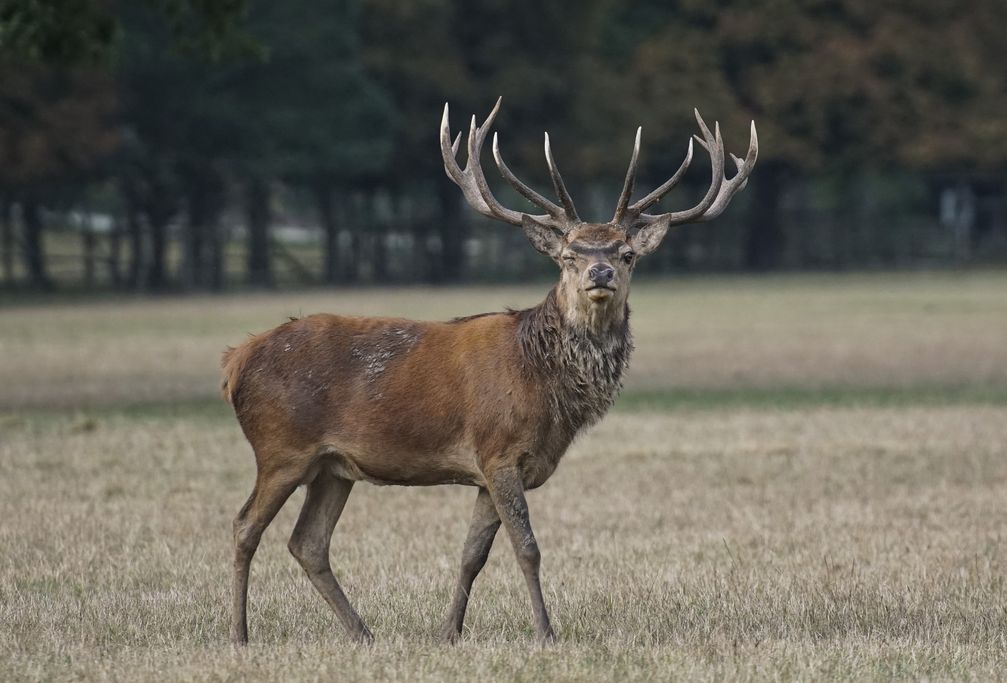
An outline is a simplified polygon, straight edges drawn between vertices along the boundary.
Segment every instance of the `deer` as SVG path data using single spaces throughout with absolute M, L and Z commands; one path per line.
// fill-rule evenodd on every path
M 472 116 L 464 169 L 458 161 L 461 132 L 451 141 L 448 103 L 440 124 L 440 146 L 446 173 L 475 212 L 521 229 L 534 248 L 554 261 L 560 271 L 559 280 L 536 307 L 468 316 L 445 322 L 316 314 L 291 320 L 223 352 L 223 391 L 255 455 L 256 475 L 253 491 L 234 520 L 231 638 L 236 645 L 248 644 L 247 605 L 250 564 L 264 531 L 296 488 L 306 485 L 306 495 L 287 547 L 352 638 L 369 644 L 374 638 L 332 573 L 329 554 L 332 534 L 355 482 L 402 486 L 463 485 L 477 488 L 458 576 L 441 634 L 449 643 L 459 641 L 473 583 L 484 566 L 499 528 L 505 529 L 529 592 L 537 639 L 545 644 L 555 641 L 540 582 L 541 553 L 531 525 L 525 493 L 547 482 L 577 434 L 601 419 L 618 396 L 633 347 L 628 300 L 631 279 L 638 261 L 655 251 L 671 226 L 714 220 L 746 185 L 759 153 L 754 120 L 745 159 L 730 155 L 737 169 L 729 180 L 725 174 L 725 151 L 718 123 L 712 132 L 696 109 L 695 115 L 701 135 L 691 136 L 683 163 L 667 181 L 632 204 L 643 128 L 638 128 L 628 170 L 613 218 L 604 224 L 582 221 L 554 161 L 547 132 L 543 146 L 558 205 L 519 180 L 503 161 L 495 132 L 491 149 L 498 170 L 515 191 L 545 213 L 537 214 L 506 208 L 493 196 L 480 163 L 481 151 L 501 106 L 501 97 L 481 126 Z M 648 213 L 682 178 L 693 158 L 693 139 L 707 151 L 711 161 L 711 186 L 693 208 L 665 213 Z

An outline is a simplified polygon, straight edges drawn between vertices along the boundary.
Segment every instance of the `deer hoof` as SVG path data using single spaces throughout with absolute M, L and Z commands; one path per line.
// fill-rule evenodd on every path
M 374 635 L 363 625 L 356 634 L 355 638 L 357 642 L 363 645 L 373 645 L 374 641 Z
M 455 645 L 461 641 L 461 633 L 459 629 L 455 628 L 454 624 L 450 622 L 446 622 L 442 627 L 440 631 L 440 637 L 443 642 L 451 645 Z

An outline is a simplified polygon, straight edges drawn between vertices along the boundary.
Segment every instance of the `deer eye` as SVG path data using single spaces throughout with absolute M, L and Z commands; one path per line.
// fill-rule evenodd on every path
M 635 252 L 630 251 L 623 254 L 622 258 L 624 262 L 628 264 L 632 263 L 635 256 Z
M 562 260 L 568 264 L 572 264 L 576 260 L 576 256 L 572 254 L 568 253 L 562 256 Z

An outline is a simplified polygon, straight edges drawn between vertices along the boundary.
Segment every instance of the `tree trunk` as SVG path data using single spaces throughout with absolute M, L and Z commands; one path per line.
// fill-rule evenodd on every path
M 273 278 L 271 268 L 270 241 L 269 184 L 259 177 L 251 177 L 246 184 L 246 210 L 248 241 L 248 284 L 258 287 L 273 287 Z
M 793 237 L 796 241 L 795 256 L 796 264 L 799 268 L 804 269 L 819 267 L 821 263 L 821 256 L 818 233 L 820 225 L 811 209 L 811 203 L 809 181 L 807 177 L 802 177 L 794 180 L 790 190 L 795 194 L 795 209 L 792 215 L 793 220 L 798 229 L 793 233 Z
M 168 217 L 158 212 L 149 212 L 148 221 L 150 236 L 150 258 L 145 283 L 146 288 L 152 291 L 164 290 L 167 284 L 166 273 L 167 231 Z
M 438 183 L 438 194 L 442 218 L 440 223 L 441 251 L 440 270 L 435 275 L 435 280 L 441 282 L 455 282 L 461 279 L 464 265 L 464 249 L 465 227 L 464 218 L 461 213 L 460 203 L 455 188 L 448 183 Z
M 43 223 L 40 207 L 37 201 L 30 198 L 23 203 L 22 208 L 24 239 L 23 255 L 30 285 L 40 289 L 51 289 L 52 283 L 47 273 L 46 268 L 43 235 Z
M 967 177 L 961 177 L 954 184 L 943 189 L 941 193 L 941 207 L 942 221 L 951 233 L 951 242 L 954 261 L 956 265 L 960 266 L 966 263 L 971 259 L 977 214 L 977 202 L 974 187 Z
M 122 221 L 116 217 L 109 239 L 109 254 L 107 262 L 109 278 L 113 288 L 118 289 L 122 287 L 121 255 L 122 251 L 122 236 L 124 232 Z
M 387 241 L 388 236 L 387 231 L 388 225 L 379 214 L 377 205 L 379 197 L 378 193 L 372 191 L 367 194 L 367 200 L 365 205 L 369 223 L 369 231 L 372 241 L 372 276 L 374 281 L 380 284 L 386 284 L 389 280 L 388 256 Z
M 411 225 L 413 238 L 413 264 L 414 277 L 420 281 L 430 283 L 435 280 L 434 256 L 430 244 L 430 222 L 421 216 L 419 219 L 414 218 Z
M 13 287 L 14 281 L 14 238 L 13 213 L 13 202 L 8 199 L 5 199 L 0 210 L 0 249 L 2 253 L 3 280 L 5 285 Z
M 83 278 L 85 288 L 93 289 L 96 281 L 95 256 L 95 234 L 89 217 L 86 224 L 82 226 L 82 231 L 81 235 L 82 241 Z
M 775 163 L 768 163 L 760 167 L 758 174 L 753 174 L 749 191 L 753 193 L 744 248 L 744 265 L 748 270 L 769 270 L 779 266 L 784 244 L 780 212 L 780 197 L 783 187 L 784 167 Z
M 207 235 L 207 266 L 206 271 L 207 285 L 210 290 L 217 292 L 223 290 L 225 282 L 225 265 L 224 254 L 226 241 L 223 227 L 218 217 L 209 227 L 209 231 Z
M 313 192 L 320 221 L 324 234 L 324 282 L 331 285 L 338 284 L 342 278 L 340 267 L 339 238 L 339 224 L 336 216 L 335 199 L 332 187 L 327 181 L 320 179 L 313 184 Z
M 187 184 L 186 202 L 187 214 L 183 236 L 183 247 L 179 280 L 183 289 L 190 290 L 202 287 L 205 283 L 204 260 L 204 240 L 207 222 L 208 204 L 207 190 L 200 178 L 190 178 Z
M 185 177 L 185 197 L 187 218 L 184 231 L 180 280 L 184 289 L 221 289 L 223 284 L 223 255 L 220 220 L 225 204 L 226 184 L 219 171 L 211 165 L 189 167 Z
M 133 290 L 138 290 L 142 284 L 145 267 L 146 257 L 145 243 L 137 184 L 134 178 L 130 176 L 124 176 L 120 178 L 119 189 L 124 210 L 123 222 L 126 235 L 129 245 L 129 261 L 125 276 L 124 285 Z
M 874 255 L 865 251 L 861 231 L 865 219 L 866 199 L 864 189 L 864 182 L 860 171 L 846 170 L 838 176 L 838 190 L 839 204 L 835 211 L 836 220 L 833 225 L 832 243 L 833 247 L 833 261 L 835 269 L 842 270 L 867 266 Z
M 201 285 L 213 291 L 222 291 L 224 284 L 224 249 L 225 243 L 221 219 L 227 202 L 227 185 L 224 178 L 216 168 L 210 168 L 201 180 L 205 200 L 202 230 L 205 244 L 203 255 Z
M 146 253 L 143 227 L 141 215 L 135 206 L 127 206 L 127 224 L 129 232 L 130 250 L 130 262 L 128 274 L 128 285 L 133 289 L 139 289 L 143 280 L 146 264 Z
M 421 212 L 416 210 L 414 198 L 403 188 L 397 188 L 396 210 L 396 225 L 409 231 L 411 243 L 411 252 L 409 260 L 409 277 L 412 282 L 429 282 L 431 277 L 430 270 L 431 257 L 429 253 L 429 241 L 430 222 Z
M 350 255 L 343 267 L 343 281 L 347 283 L 355 283 L 360 281 L 361 264 L 364 260 L 362 248 L 365 219 L 365 212 L 363 199 L 358 192 L 349 192 L 346 197 L 344 203 L 346 210 L 346 221 L 350 234 Z

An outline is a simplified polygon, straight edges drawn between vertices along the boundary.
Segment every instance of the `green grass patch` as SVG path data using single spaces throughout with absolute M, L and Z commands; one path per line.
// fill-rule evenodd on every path
M 818 388 L 800 387 L 754 387 L 719 389 L 711 388 L 675 388 L 647 391 L 629 391 L 622 394 L 614 406 L 614 411 L 671 413 L 685 411 L 708 411 L 738 409 L 769 410 L 796 410 L 823 407 L 891 407 L 981 405 L 1007 406 L 1007 385 L 920 385 L 904 387 L 827 386 Z M 38 407 L 8 412 L 0 417 L 0 432 L 25 421 L 72 418 L 84 426 L 90 421 L 109 418 L 214 421 L 234 419 L 231 407 L 217 397 L 201 397 L 170 401 L 156 401 L 46 408 Z
M 100 405 L 84 405 L 69 407 L 34 407 L 0 413 L 0 434 L 7 428 L 12 428 L 28 422 L 35 422 L 50 419 L 71 419 L 82 425 L 82 431 L 87 431 L 87 427 L 92 421 L 110 418 L 119 418 L 143 420 L 152 419 L 172 420 L 200 422 L 233 419 L 233 412 L 231 407 L 219 398 L 206 397 L 171 401 L 155 401 Z
M 1007 405 L 1007 385 L 921 385 L 901 387 L 829 386 L 812 388 L 802 387 L 692 388 L 626 392 L 617 401 L 614 409 L 622 411 L 638 411 L 671 412 L 681 410 L 712 410 L 729 408 L 794 409 L 821 407 L 884 407 L 970 405 Z

